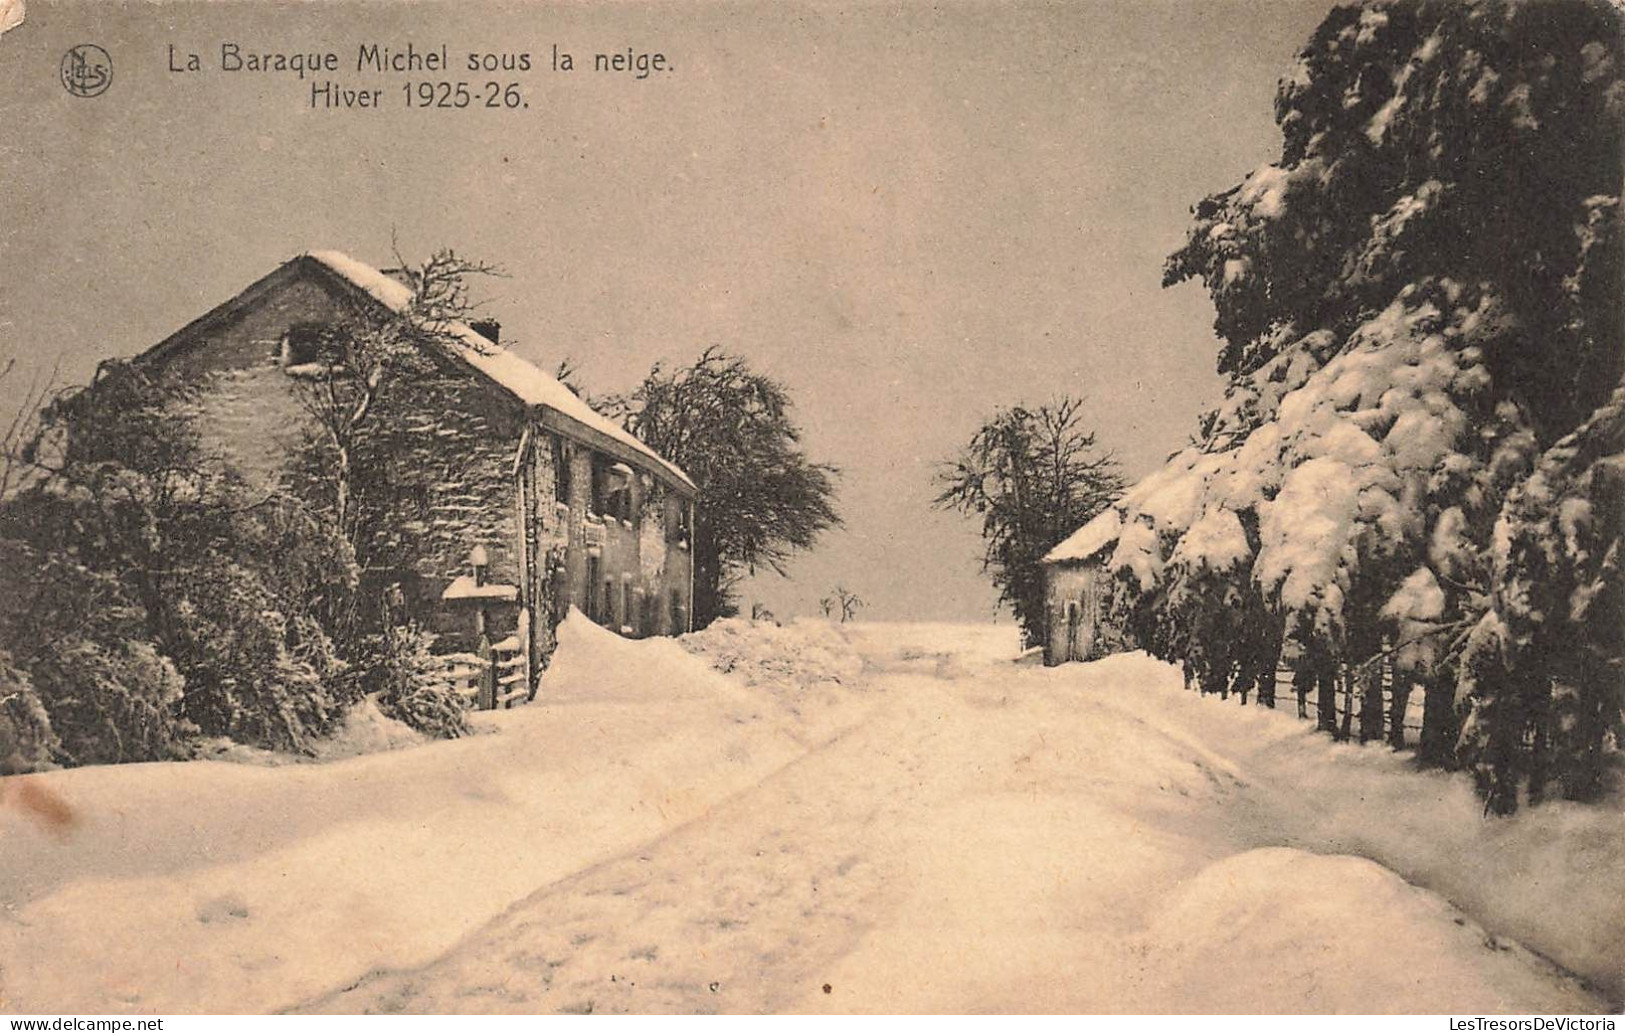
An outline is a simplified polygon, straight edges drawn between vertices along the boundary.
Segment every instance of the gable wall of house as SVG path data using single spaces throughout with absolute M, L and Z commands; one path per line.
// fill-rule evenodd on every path
M 272 290 L 232 317 L 197 333 L 198 344 L 173 350 L 157 361 L 161 373 L 200 391 L 191 412 L 204 443 L 229 456 L 235 468 L 256 487 L 266 491 L 275 487 L 300 443 L 306 418 L 294 392 L 294 384 L 278 363 L 279 342 L 289 325 L 304 321 L 328 321 L 338 318 L 340 308 L 330 293 L 314 283 L 297 279 Z
M 575 438 L 460 363 L 444 358 L 429 372 L 399 383 L 376 402 L 368 451 L 352 460 L 383 493 L 357 499 L 366 513 L 366 576 L 376 590 L 400 583 L 409 612 L 467 648 L 469 613 L 441 606 L 440 594 L 453 578 L 468 573 L 471 546 L 483 544 L 489 559 L 487 582 L 521 586 L 521 603 L 531 607 L 532 671 L 540 670 L 553 649 L 555 626 L 573 604 L 605 625 L 632 636 L 686 632 L 691 608 L 691 554 L 673 535 L 689 499 L 658 480 L 643 462 L 632 462 L 630 519 L 593 512 L 594 455 L 602 465 L 620 461 Z M 184 339 L 152 352 L 151 368 L 197 389 L 190 406 L 203 439 L 263 490 L 306 475 L 311 453 L 305 443 L 317 426 L 300 401 L 298 381 L 284 366 L 281 343 L 289 327 L 301 322 L 338 322 L 347 316 L 348 302 L 329 284 L 300 275 L 269 279 L 222 315 L 189 328 Z M 488 635 L 493 641 L 517 630 L 513 608 L 488 612 Z M 558 455 L 569 465 L 568 499 L 557 500 Z
M 490 581 L 518 584 L 517 525 L 512 482 L 513 459 L 525 418 L 507 394 L 467 370 L 447 362 L 383 395 L 372 414 L 374 442 L 352 461 L 388 493 L 359 500 L 372 517 L 364 528 L 368 579 L 380 585 L 400 581 L 412 613 L 432 615 L 440 592 L 453 577 L 467 572 L 471 546 L 483 543 L 491 559 Z M 196 344 L 175 349 L 155 361 L 162 372 L 198 389 L 192 412 L 205 443 L 221 451 L 255 485 L 268 491 L 286 476 L 296 476 L 307 436 L 316 426 L 298 398 L 296 383 L 280 362 L 280 343 L 288 327 L 299 322 L 332 322 L 344 317 L 345 306 L 326 286 L 298 277 L 263 294 L 229 318 L 198 330 Z

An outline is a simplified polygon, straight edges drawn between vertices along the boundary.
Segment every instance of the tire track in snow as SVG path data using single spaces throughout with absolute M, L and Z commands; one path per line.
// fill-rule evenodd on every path
M 683 1012 L 872 1011 L 1213 1011 L 1215 1002 L 1267 1010 L 1335 1008 L 1345 987 L 1313 960 L 1336 957 L 1343 969 L 1383 963 L 1359 953 L 1360 938 L 1302 918 L 1295 894 L 1367 861 L 1294 852 L 1310 877 L 1231 889 L 1236 875 L 1253 870 L 1252 847 L 1299 840 L 1268 806 L 1273 768 L 1232 758 L 1185 727 L 1146 720 L 1111 695 L 1128 687 L 1105 680 L 1082 693 L 1060 691 L 1053 673 L 936 664 L 931 676 L 916 662 L 910 674 L 877 673 L 878 704 L 857 724 L 691 821 L 637 848 L 541 888 L 428 966 L 372 975 L 350 990 L 304 1003 L 308 1011 Z M 1577 1001 L 1521 954 L 1501 950 L 1495 934 L 1449 920 L 1449 904 L 1388 874 L 1372 873 L 1387 902 L 1382 935 L 1401 941 L 1423 930 L 1450 955 L 1456 987 L 1470 1003 L 1496 1004 L 1495 972 L 1521 987 L 1519 1002 Z M 1270 915 L 1300 918 L 1293 943 L 1306 950 L 1307 991 L 1290 980 L 1247 984 L 1249 955 L 1277 925 Z M 1396 990 L 1381 1004 L 1417 1010 L 1421 998 L 1389 967 Z M 1192 931 L 1190 917 L 1229 907 L 1238 918 L 1213 930 Z M 1240 959 L 1236 966 L 1214 965 L 1210 954 L 1223 945 Z M 1237 998 L 1236 986 L 1268 991 Z
M 372 973 L 347 989 L 298 1004 L 294 1012 L 768 1012 L 798 986 L 815 986 L 822 961 L 851 947 L 899 874 L 867 849 L 873 831 L 902 805 L 884 801 L 875 773 L 887 767 L 884 746 L 893 736 L 884 701 L 865 718 L 694 819 L 632 850 L 538 889 L 425 967 Z

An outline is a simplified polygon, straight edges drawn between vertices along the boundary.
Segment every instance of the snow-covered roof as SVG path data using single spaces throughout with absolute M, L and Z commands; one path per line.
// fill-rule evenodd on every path
M 1121 527 L 1121 521 L 1115 507 L 1108 507 L 1049 552 L 1042 560 L 1047 563 L 1054 563 L 1086 560 L 1117 540 Z
M 505 601 L 515 601 L 518 595 L 518 587 L 513 585 L 490 583 L 479 586 L 471 575 L 460 575 L 451 582 L 442 594 L 442 599 L 446 601 L 468 599 L 493 599 Z
M 629 432 L 601 414 L 554 377 L 462 323 L 452 322 L 444 329 L 457 356 L 528 405 L 545 407 L 612 439 L 642 455 L 685 486 L 693 488 L 693 483 L 677 465 L 667 460 Z M 335 250 L 310 251 L 312 258 L 392 310 L 401 313 L 412 301 L 412 289 L 381 271 Z

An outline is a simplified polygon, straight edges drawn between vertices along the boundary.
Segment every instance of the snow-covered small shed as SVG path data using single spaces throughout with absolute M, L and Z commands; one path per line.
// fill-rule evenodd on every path
M 1046 665 L 1052 666 L 1071 661 L 1085 661 L 1101 655 L 1104 639 L 1101 627 L 1107 582 L 1105 565 L 1109 547 L 1116 543 L 1121 530 L 1121 519 L 1115 507 L 1108 507 L 1044 556 L 1046 592 L 1046 627 L 1044 657 Z

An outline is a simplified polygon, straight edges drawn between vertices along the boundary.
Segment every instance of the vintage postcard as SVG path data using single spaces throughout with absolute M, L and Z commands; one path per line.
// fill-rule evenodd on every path
M 1524 1029 L 1611 1029 L 1625 998 L 1625 158 L 1625 10 L 1609 0 L 880 0 L 136 2 L 0 1 L 0 1013 L 17 1018 L 247 1014 L 1353 1014 L 1570 1016 Z

